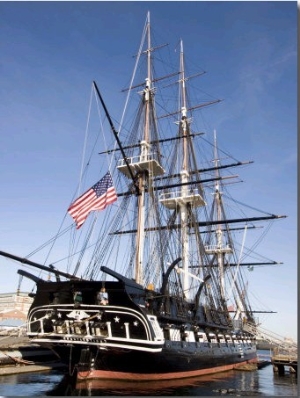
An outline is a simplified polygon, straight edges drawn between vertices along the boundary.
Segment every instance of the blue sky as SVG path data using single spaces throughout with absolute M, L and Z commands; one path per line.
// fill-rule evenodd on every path
M 277 214 L 286 214 L 289 218 L 273 224 L 268 241 L 259 251 L 272 259 L 284 262 L 282 266 L 257 268 L 253 271 L 258 302 L 264 302 L 268 309 L 278 312 L 274 315 L 262 316 L 264 327 L 281 335 L 296 338 L 297 334 L 297 195 L 296 181 L 297 159 L 297 98 L 296 84 L 297 2 L 144 2 L 0 2 L 1 61 L 0 66 L 0 161 L 1 207 L 0 250 L 11 252 L 24 257 L 55 235 L 73 195 L 78 180 L 85 127 L 92 80 L 96 80 L 100 86 L 112 115 L 119 121 L 123 104 L 118 98 L 120 90 L 128 84 L 133 65 L 132 58 L 138 47 L 147 12 L 150 11 L 153 30 L 162 43 L 169 43 L 172 50 L 183 39 L 187 56 L 193 64 L 208 72 L 203 82 L 205 92 L 223 100 L 220 105 L 207 109 L 207 128 L 217 130 L 221 146 L 241 160 L 254 160 L 255 164 L 241 171 L 245 201 L 255 207 Z M 1 258 L 0 292 L 16 291 L 19 277 L 16 273 L 19 264 Z M 23 281 L 22 288 L 31 290 L 33 284 Z M 40 263 L 45 260 L 37 255 L 31 259 Z

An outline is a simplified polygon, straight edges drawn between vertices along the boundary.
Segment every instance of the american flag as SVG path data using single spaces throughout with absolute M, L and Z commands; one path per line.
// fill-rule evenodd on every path
M 76 223 L 76 228 L 79 229 L 83 224 L 91 211 L 96 210 L 101 210 L 105 209 L 107 205 L 111 204 L 117 200 L 117 195 L 115 190 L 110 172 L 107 172 L 104 177 L 76 200 L 72 203 L 68 209 L 68 213 L 72 216 Z

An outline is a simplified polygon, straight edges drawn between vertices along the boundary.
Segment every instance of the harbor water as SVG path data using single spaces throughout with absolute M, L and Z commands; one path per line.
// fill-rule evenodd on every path
M 255 371 L 241 371 L 237 370 L 205 376 L 177 381 L 141 383 L 129 383 L 125 382 L 121 383 L 100 381 L 83 382 L 77 385 L 67 376 L 60 370 L 54 370 L 45 372 L 29 373 L 6 376 L 1 376 L 0 383 L 0 396 L 76 396 L 224 396 L 249 396 L 294 397 L 299 396 L 298 391 L 297 376 L 287 370 L 284 375 L 280 376 L 273 372 L 272 364 Z

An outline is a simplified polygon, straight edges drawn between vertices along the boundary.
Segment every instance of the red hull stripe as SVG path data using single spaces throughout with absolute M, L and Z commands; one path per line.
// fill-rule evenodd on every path
M 192 371 L 180 372 L 161 373 L 155 374 L 144 374 L 124 372 L 119 372 L 100 370 L 80 371 L 77 375 L 77 379 L 80 380 L 105 379 L 136 381 L 159 380 L 163 380 L 178 379 L 197 376 L 211 374 L 231 370 L 246 365 L 250 363 L 257 363 L 257 358 L 246 361 L 228 365 L 224 365 L 216 367 L 197 370 Z

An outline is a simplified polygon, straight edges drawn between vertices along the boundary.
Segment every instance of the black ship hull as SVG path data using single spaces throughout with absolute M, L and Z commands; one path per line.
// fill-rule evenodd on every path
M 231 324 L 226 324 L 223 318 L 219 317 L 218 324 L 212 322 L 212 316 L 203 317 L 203 308 L 195 306 L 191 303 L 181 302 L 189 307 L 184 316 L 171 300 L 166 304 L 161 301 L 161 295 L 143 288 L 131 280 L 115 274 L 120 280 L 116 282 L 69 281 L 63 282 L 51 282 L 37 281 L 37 291 L 28 318 L 28 334 L 34 343 L 52 349 L 71 370 L 77 372 L 77 379 L 161 380 L 176 379 L 225 371 L 245 364 L 256 363 L 256 350 L 255 339 L 245 331 L 235 331 Z M 98 292 L 105 286 L 106 295 L 105 300 L 99 298 Z

